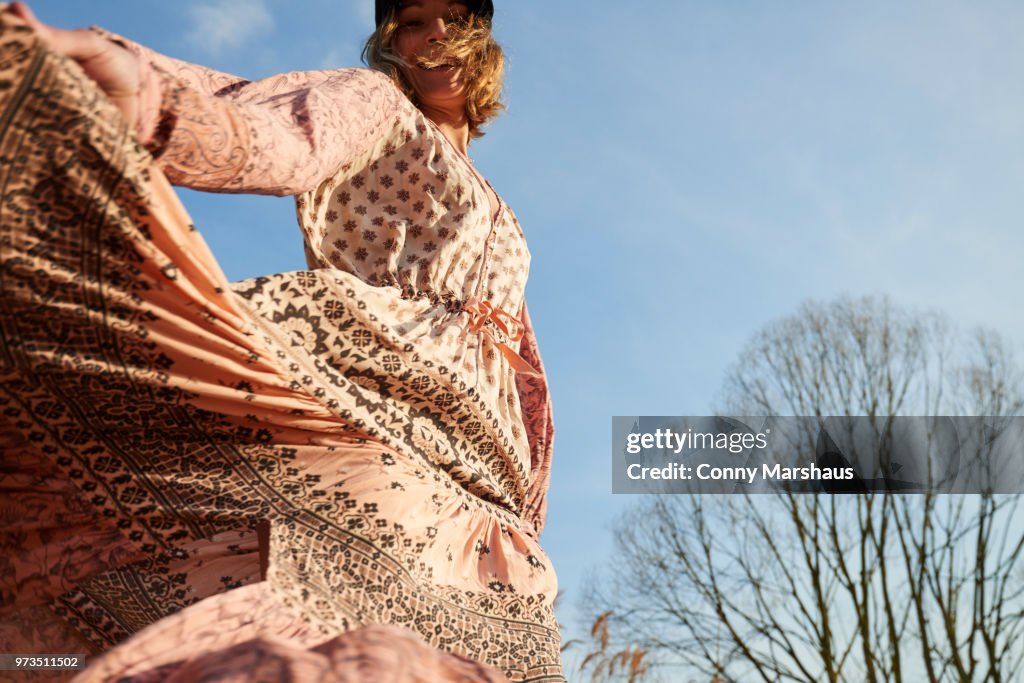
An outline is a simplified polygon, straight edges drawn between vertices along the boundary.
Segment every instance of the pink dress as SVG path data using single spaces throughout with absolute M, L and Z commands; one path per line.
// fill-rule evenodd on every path
M 128 131 L 115 109 L 75 65 L 39 46 L 34 35 L 5 13 L 0 46 L 0 163 L 4 185 L 0 217 L 0 445 L 4 445 L 0 484 L 0 650 L 14 652 L 45 640 L 45 650 L 104 652 L 82 678 L 194 676 L 211 662 L 270 661 L 335 673 L 346 652 L 386 667 L 388 641 L 438 665 L 387 680 L 562 680 L 554 607 L 555 573 L 537 541 L 544 519 L 553 434 L 547 385 L 523 298 L 530 256 L 515 216 L 502 201 L 492 215 L 482 179 L 434 126 L 380 73 L 361 69 L 292 73 L 253 83 L 166 58 L 129 43 L 154 65 L 159 92 L 154 157 Z M 294 194 L 310 269 L 228 284 L 167 182 L 201 190 Z

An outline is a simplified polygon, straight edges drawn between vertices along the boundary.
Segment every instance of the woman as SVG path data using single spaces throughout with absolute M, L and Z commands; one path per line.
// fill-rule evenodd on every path
M 1 565 L 5 651 L 18 651 L 15 630 L 49 651 L 102 651 L 141 632 L 91 665 L 91 678 L 180 674 L 186 681 L 212 664 L 229 668 L 244 655 L 329 668 L 355 649 L 382 671 L 402 648 L 417 654 L 422 680 L 496 676 L 491 665 L 513 680 L 562 680 L 552 604 L 556 577 L 536 540 L 543 524 L 551 451 L 550 401 L 523 297 L 529 255 L 515 217 L 465 156 L 469 141 L 500 108 L 501 53 L 490 36 L 491 2 L 377 1 L 377 29 L 367 44 L 368 61 L 379 68 L 292 73 L 252 82 L 165 57 L 103 31 L 63 31 L 40 24 L 23 5 L 3 13 L 0 150 L 5 186 L 0 216 L 0 361 L 5 517 Z M 294 194 L 310 269 L 228 284 L 166 181 L 200 190 Z

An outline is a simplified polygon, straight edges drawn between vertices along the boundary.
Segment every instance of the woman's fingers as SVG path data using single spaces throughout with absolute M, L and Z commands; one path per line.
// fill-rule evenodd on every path
M 14 2 L 9 7 L 11 12 L 20 18 L 46 41 L 49 42 L 50 36 L 50 28 L 38 20 L 30 8 L 26 4 L 19 2 Z
M 103 55 L 106 50 L 107 42 L 86 29 L 68 30 L 49 26 L 39 21 L 30 8 L 24 3 L 16 2 L 11 5 L 11 10 L 22 19 L 53 49 L 79 62 L 87 61 Z
M 40 21 L 26 4 L 16 1 L 10 7 L 12 12 L 26 22 L 50 48 L 78 62 L 89 77 L 94 80 L 123 113 L 128 121 L 134 124 L 138 116 L 138 96 L 140 88 L 140 72 L 138 58 L 129 51 L 87 29 L 66 30 L 49 26 Z
M 9 5 L 10 11 L 30 25 L 38 22 L 30 8 L 25 3 L 19 2 L 14 2 Z

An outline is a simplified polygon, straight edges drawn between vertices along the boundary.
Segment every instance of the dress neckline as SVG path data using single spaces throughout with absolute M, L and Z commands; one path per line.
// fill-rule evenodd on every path
M 492 229 L 496 226 L 504 211 L 505 205 L 500 195 L 483 175 L 478 172 L 467 156 L 458 150 L 434 121 L 421 112 L 422 116 L 434 130 L 437 135 L 441 137 L 452 152 L 476 180 L 478 187 L 482 192 L 487 205 Z M 487 190 L 493 193 L 498 206 L 492 214 L 490 208 L 490 200 Z

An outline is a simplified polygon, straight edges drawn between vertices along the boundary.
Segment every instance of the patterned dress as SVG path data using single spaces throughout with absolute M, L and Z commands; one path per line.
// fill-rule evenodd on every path
M 225 666 L 244 646 L 275 662 L 316 667 L 355 648 L 368 662 L 388 659 L 386 641 L 455 672 L 450 680 L 562 681 L 554 608 L 555 574 L 537 541 L 544 519 L 553 434 L 547 385 L 523 298 L 530 256 L 515 216 L 502 201 L 492 213 L 485 183 L 438 129 L 383 74 L 361 69 L 292 73 L 253 83 L 164 57 L 125 41 L 151 64 L 159 91 L 158 133 L 148 150 L 138 143 L 113 106 L 75 64 L 45 49 L 22 23 L 4 12 L 0 46 L 0 448 L 0 651 L 102 652 L 83 680 L 177 675 L 192 681 L 203 661 Z M 228 284 L 169 184 L 218 191 L 294 194 L 310 269 Z M 400 680 L 449 680 L 425 664 Z

